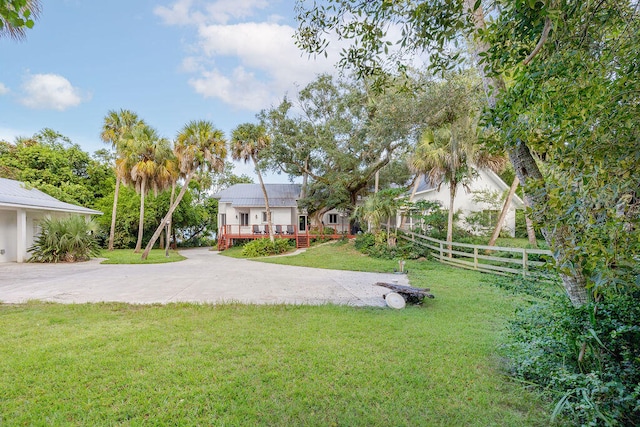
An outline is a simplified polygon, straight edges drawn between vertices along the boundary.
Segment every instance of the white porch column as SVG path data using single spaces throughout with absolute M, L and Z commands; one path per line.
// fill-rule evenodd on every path
M 26 211 L 23 209 L 18 209 L 17 212 L 17 246 L 16 244 L 17 252 L 17 263 L 23 263 L 27 256 L 27 250 L 26 243 L 27 245 L 26 215 Z

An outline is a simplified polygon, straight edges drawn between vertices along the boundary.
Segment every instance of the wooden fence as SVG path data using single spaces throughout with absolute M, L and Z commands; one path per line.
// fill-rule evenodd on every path
M 527 277 L 547 278 L 551 275 L 545 265 L 547 264 L 546 260 L 551 260 L 552 254 L 550 250 L 522 248 L 489 246 L 443 241 L 409 231 L 398 230 L 397 234 L 398 238 L 410 241 L 428 249 L 431 256 L 440 262 L 459 267 L 490 273 L 504 275 L 518 274 Z

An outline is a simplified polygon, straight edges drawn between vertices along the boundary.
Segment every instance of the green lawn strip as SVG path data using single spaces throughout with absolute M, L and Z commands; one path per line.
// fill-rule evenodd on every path
M 101 262 L 101 264 L 155 264 L 181 261 L 187 258 L 181 255 L 178 252 L 173 250 L 169 251 L 169 257 L 165 257 L 165 250 L 161 249 L 153 249 L 146 260 L 141 259 L 141 253 L 134 253 L 132 249 L 117 249 L 112 251 L 102 250 L 100 256 L 102 258 L 107 258 L 106 260 Z
M 497 288 L 479 284 L 479 274 L 426 262 L 410 271 L 412 283 L 431 287 L 436 299 L 427 301 L 424 307 L 409 307 L 403 310 L 325 306 L 186 305 L 146 306 L 119 304 L 56 305 L 50 304 L 0 305 L 0 425 L 46 424 L 51 425 L 139 424 L 226 425 L 547 425 L 549 409 L 540 398 L 501 375 L 495 353 L 505 321 L 520 301 Z
M 388 260 L 371 258 L 355 250 L 352 243 L 348 242 L 334 242 L 316 246 L 308 249 L 304 252 L 293 256 L 278 257 L 256 258 L 259 262 L 320 268 L 355 271 L 392 272 L 400 268 L 397 260 Z M 417 263 L 408 262 L 409 268 Z M 224 255 L 227 251 L 222 252 Z

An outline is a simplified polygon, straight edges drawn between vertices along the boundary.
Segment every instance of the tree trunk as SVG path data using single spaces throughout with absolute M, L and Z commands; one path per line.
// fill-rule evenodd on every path
M 147 245 L 142 255 L 141 259 L 145 260 L 148 256 L 150 251 L 161 233 L 171 217 L 173 213 L 179 204 L 187 190 L 189 184 L 195 172 L 191 172 L 186 176 L 185 182 L 174 203 L 170 206 L 169 210 L 160 223 Z
M 114 248 L 114 243 L 116 220 L 117 208 L 117 204 L 119 195 L 120 185 L 120 178 L 116 176 L 116 181 L 115 186 L 113 207 L 112 210 L 112 214 L 110 231 L 108 245 L 108 250 L 113 252 Z
M 137 242 L 135 248 L 134 253 L 140 253 L 141 249 L 144 227 L 144 216 L 145 194 L 145 180 L 143 180 L 141 184 L 140 191 L 141 200 L 140 204 L 140 208 L 139 225 Z
M 494 246 L 497 239 L 498 238 L 508 211 L 514 194 L 519 184 L 519 180 L 517 176 L 514 178 L 506 198 L 499 217 L 492 235 L 488 244 L 488 246 Z
M 301 193 L 300 197 L 302 199 L 306 198 L 307 193 L 308 177 L 308 173 L 306 172 L 308 169 L 308 158 L 305 159 L 304 168 L 303 179 Z
M 171 237 L 171 230 L 172 216 L 170 216 L 166 226 L 166 233 L 165 231 L 166 238 L 165 257 L 169 257 L 169 252 Z M 170 206 L 172 205 L 174 201 L 175 191 L 175 184 L 176 184 L 175 180 L 172 182 L 172 186 L 170 198 Z
M 255 170 L 259 180 L 263 193 L 265 201 L 265 205 L 267 214 L 267 222 L 269 230 L 269 237 L 271 242 L 273 243 L 275 242 L 274 233 L 268 197 L 267 191 L 260 172 L 258 167 L 258 163 L 256 158 L 252 158 L 255 166 Z
M 552 251 L 558 272 L 568 296 L 575 307 L 579 307 L 588 302 L 588 293 L 586 287 L 586 282 L 580 261 L 570 254 L 572 246 L 570 235 L 571 231 L 568 226 L 560 223 L 551 228 L 546 225 L 540 229 Z M 509 150 L 509 157 L 519 178 L 523 182 L 522 186 L 526 188 L 527 179 L 534 181 L 545 181 L 528 147 L 524 144 L 518 144 L 513 148 Z M 525 193 L 525 205 L 531 207 L 533 212 L 543 210 L 548 196 L 544 191 L 534 197 L 529 193 Z
M 447 242 L 449 243 L 448 248 L 449 251 L 448 256 L 450 259 L 452 256 L 452 246 L 451 244 L 452 240 L 453 226 L 454 202 L 455 200 L 457 183 L 451 182 L 449 183 L 450 189 L 450 199 L 448 216 L 447 231 Z
M 530 216 L 525 209 L 525 217 L 526 229 L 529 243 L 534 246 L 537 246 L 537 240 L 535 230 L 533 226 L 533 222 Z M 525 208 L 529 208 L 530 207 L 526 204 L 526 200 L 527 200 L 525 196 L 523 196 L 525 201 Z
M 379 189 L 379 171 L 378 169 L 375 173 L 374 184 L 374 193 L 378 193 Z
M 565 289 L 574 307 L 580 307 L 588 301 L 586 282 L 579 260 L 573 260 L 569 253 L 571 243 L 568 237 L 570 230 L 565 226 L 561 224 L 553 229 L 545 227 L 541 229 L 546 241 L 552 249 L 557 268 Z M 544 183 L 544 179 L 528 147 L 524 141 L 517 141 L 508 148 L 508 154 L 517 176 L 525 189 L 529 180 L 538 181 Z M 497 98 L 505 89 L 504 80 L 499 76 L 491 75 L 487 71 L 487 63 L 481 61 L 481 54 L 487 53 L 490 46 L 478 37 L 474 40 L 473 55 L 482 79 L 489 108 L 494 109 L 497 104 Z M 476 0 L 464 0 L 465 7 L 477 32 L 482 31 L 486 28 L 482 6 L 475 9 Z M 525 194 L 526 203 L 535 211 L 542 211 L 546 203 L 546 192 L 534 198 L 530 194 Z

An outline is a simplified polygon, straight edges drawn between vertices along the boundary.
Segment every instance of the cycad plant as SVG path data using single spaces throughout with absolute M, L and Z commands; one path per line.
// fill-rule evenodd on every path
M 85 261 L 99 255 L 100 249 L 94 233 L 98 225 L 92 220 L 85 220 L 84 216 L 74 215 L 70 217 L 45 219 L 40 223 L 41 232 L 36 238 L 33 246 L 28 249 L 32 255 L 28 262 L 45 262 L 49 263 Z

